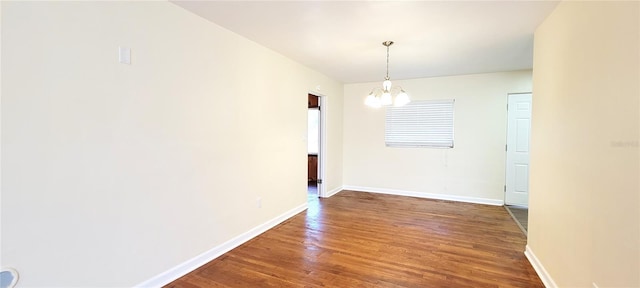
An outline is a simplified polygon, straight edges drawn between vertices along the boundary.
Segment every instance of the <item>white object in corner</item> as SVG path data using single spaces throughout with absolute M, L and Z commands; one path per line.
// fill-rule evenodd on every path
M 546 270 L 535 255 L 529 246 L 527 245 L 524 253 L 527 258 L 542 281 L 546 288 L 556 288 L 558 287 Z
M 504 205 L 504 200 L 494 199 L 482 198 L 462 196 L 443 194 L 424 193 L 422 192 L 401 190 L 380 188 L 369 187 L 353 186 L 344 186 L 343 189 L 348 190 L 376 193 L 404 196 L 432 199 L 453 201 L 470 203 L 490 205 L 496 206 L 500 206 Z
M 119 49 L 119 63 L 126 64 L 131 64 L 131 49 L 127 47 L 120 46 Z
M 211 261 L 270 229 L 308 208 L 308 203 L 304 203 L 264 223 L 213 248 L 158 275 L 133 287 L 161 287 L 181 277 L 203 265 Z

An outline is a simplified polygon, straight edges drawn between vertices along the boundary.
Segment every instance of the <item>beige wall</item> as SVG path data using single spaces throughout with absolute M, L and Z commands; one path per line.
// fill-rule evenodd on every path
M 639 100 L 640 96 L 639 47 L 640 26 L 638 2 L 562 2 L 535 32 L 534 75 L 530 188 L 529 247 L 558 287 L 592 287 L 592 282 L 601 287 L 640 287 L 640 167 L 640 157 L 638 144 L 640 125 Z
M 385 111 L 372 109 L 364 105 L 364 99 L 371 89 L 382 82 L 350 84 L 345 85 L 344 101 L 344 180 L 346 188 L 371 191 L 499 204 L 504 200 L 503 186 L 505 181 L 506 106 L 508 93 L 531 92 L 531 71 L 507 72 L 394 81 L 395 85 L 401 85 L 413 99 L 455 99 L 455 147 L 451 149 L 405 148 L 389 148 L 384 145 L 384 125 Z
M 319 85 L 328 99 L 328 174 L 325 180 L 329 190 L 342 186 L 342 85 L 278 54 L 206 21 L 168 2 L 10 2 L 2 1 L 2 212 L 2 265 L 16 268 L 21 274 L 20 287 L 126 287 L 145 281 L 226 241 L 306 203 L 306 139 L 307 95 Z M 132 48 L 132 65 L 117 63 L 120 45 Z M 262 208 L 257 208 L 256 197 L 262 197 Z

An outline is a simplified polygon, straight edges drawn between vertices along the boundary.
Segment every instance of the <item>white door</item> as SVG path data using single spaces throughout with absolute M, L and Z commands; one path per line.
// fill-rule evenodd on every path
M 507 135 L 506 158 L 506 175 L 505 198 L 505 204 L 510 205 L 516 205 L 528 207 L 529 175 L 529 155 L 530 139 L 532 96 L 530 92 L 525 94 L 508 94 L 508 120 Z

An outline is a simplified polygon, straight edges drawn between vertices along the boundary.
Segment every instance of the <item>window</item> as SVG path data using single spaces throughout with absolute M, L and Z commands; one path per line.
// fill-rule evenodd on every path
M 307 140 L 308 148 L 308 154 L 313 155 L 317 155 L 319 151 L 319 124 L 320 110 L 316 108 L 312 108 L 308 110 L 308 136 Z
M 385 142 L 388 147 L 420 147 L 443 148 L 453 148 L 454 134 L 454 99 L 449 100 L 418 100 L 401 107 L 390 107 L 386 109 L 385 138 Z

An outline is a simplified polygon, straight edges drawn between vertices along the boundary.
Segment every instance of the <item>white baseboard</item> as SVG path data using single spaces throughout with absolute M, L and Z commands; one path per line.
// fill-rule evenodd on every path
M 524 253 L 527 258 L 542 281 L 546 288 L 556 288 L 558 287 L 546 270 L 535 255 L 529 246 L 527 245 Z
M 389 194 L 394 195 L 415 197 L 441 200 L 445 200 L 489 205 L 500 206 L 504 205 L 504 201 L 501 199 L 495 199 L 481 198 L 462 196 L 443 194 L 439 194 L 427 193 L 412 191 L 401 190 L 380 188 L 366 187 L 356 186 L 344 186 L 343 190 L 349 190 L 376 193 Z
M 343 187 L 338 187 L 334 189 L 331 189 L 333 190 L 327 192 L 327 194 L 322 198 L 328 198 L 343 190 Z
M 308 208 L 308 204 L 304 203 L 262 224 L 215 247 L 158 275 L 139 284 L 133 287 L 161 287 L 179 278 L 235 248 L 279 224 Z

